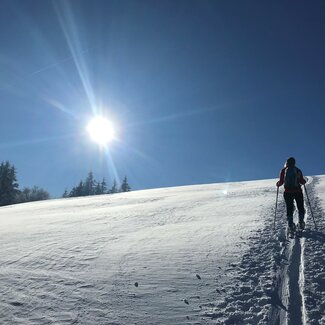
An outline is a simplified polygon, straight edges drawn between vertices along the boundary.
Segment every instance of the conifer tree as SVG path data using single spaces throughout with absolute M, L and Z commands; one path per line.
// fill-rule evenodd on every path
M 118 193 L 118 189 L 116 180 L 114 179 L 112 187 L 110 191 L 111 194 Z
M 85 187 L 85 183 L 84 185 L 83 181 L 80 181 L 79 185 L 75 188 L 75 196 L 82 196 L 87 195 L 86 192 Z
M 131 188 L 128 183 L 127 178 L 127 176 L 125 176 L 122 183 L 121 188 L 121 192 L 128 192 L 132 189 Z
M 95 182 L 94 177 L 92 172 L 90 171 L 85 181 L 84 187 L 85 193 L 84 195 L 94 195 L 95 193 Z
M 76 197 L 77 195 L 76 191 L 77 193 L 76 187 L 73 187 L 70 192 L 68 196 L 71 197 Z
M 79 186 L 73 187 L 69 193 L 66 189 L 64 193 L 63 192 L 63 197 L 71 197 L 82 196 L 95 195 L 108 194 L 112 194 L 120 192 L 127 192 L 131 190 L 131 188 L 129 184 L 126 175 L 120 188 L 117 182 L 114 178 L 112 186 L 108 191 L 107 188 L 107 183 L 104 177 L 101 182 L 97 182 L 94 178 L 93 173 L 90 171 L 84 181 L 80 181 Z
M 106 178 L 103 178 L 101 184 L 101 194 L 106 194 L 107 192 L 107 185 L 105 179 Z
M 101 190 L 101 187 L 100 183 L 96 182 L 94 194 L 97 195 L 99 195 L 103 194 Z
M 2 162 L 0 165 L 0 206 L 8 205 L 13 204 L 15 203 L 18 192 L 18 185 L 16 175 L 16 170 L 14 166 L 10 165 L 9 161 L 5 161 L 7 162 Z

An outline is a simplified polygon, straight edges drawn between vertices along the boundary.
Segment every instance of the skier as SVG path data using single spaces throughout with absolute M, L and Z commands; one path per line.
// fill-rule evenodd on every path
M 294 233 L 296 228 L 295 224 L 293 222 L 294 202 L 295 200 L 298 209 L 299 215 L 299 227 L 302 231 L 305 227 L 304 219 L 305 213 L 303 193 L 300 185 L 304 185 L 306 182 L 300 169 L 295 166 L 295 158 L 291 157 L 287 159 L 284 167 L 280 173 L 280 178 L 276 185 L 278 188 L 284 184 L 284 199 L 286 203 L 287 211 L 287 218 L 289 230 L 290 233 Z

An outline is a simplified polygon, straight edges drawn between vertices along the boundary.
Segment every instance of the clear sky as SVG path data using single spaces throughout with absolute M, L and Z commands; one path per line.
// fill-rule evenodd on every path
M 0 0 L 0 161 L 8 160 L 17 167 L 20 187 L 37 185 L 47 189 L 53 197 L 62 195 L 65 188 L 71 189 L 92 170 L 97 180 L 106 177 L 108 183 L 127 174 L 131 187 L 135 189 L 218 182 L 276 178 L 287 157 L 293 155 L 306 175 L 325 174 L 325 90 L 325 2 L 321 0 L 307 1 L 241 1 L 223 0 L 213 1 L 135 0 L 131 1 L 89 0 L 58 1 L 36 0 L 30 1 Z M 91 140 L 85 130 L 89 118 L 102 113 L 116 124 L 118 138 L 104 150 Z

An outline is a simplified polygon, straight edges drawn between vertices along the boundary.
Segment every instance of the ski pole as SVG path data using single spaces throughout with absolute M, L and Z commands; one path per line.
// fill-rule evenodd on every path
M 273 228 L 275 229 L 276 216 L 277 210 L 278 196 L 279 191 L 279 187 L 277 187 L 276 202 L 275 207 L 274 222 L 274 227 Z
M 315 227 L 316 231 L 317 230 L 317 226 L 314 218 L 313 212 L 311 206 L 311 205 L 308 194 L 305 184 L 304 183 L 304 187 L 306 195 L 310 210 L 313 220 Z

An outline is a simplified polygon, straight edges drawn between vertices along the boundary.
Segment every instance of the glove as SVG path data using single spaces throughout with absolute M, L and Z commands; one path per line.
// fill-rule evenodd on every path
M 280 187 L 280 181 L 277 181 L 276 186 L 279 187 Z

